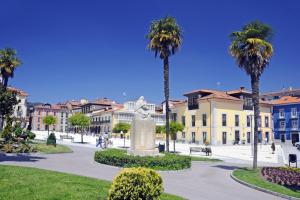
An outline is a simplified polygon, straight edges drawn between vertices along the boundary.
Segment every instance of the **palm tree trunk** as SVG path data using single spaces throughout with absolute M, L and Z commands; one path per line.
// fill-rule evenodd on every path
M 164 60 L 164 90 L 166 110 L 166 151 L 169 152 L 169 138 L 170 132 L 169 115 L 169 62 L 168 57 L 165 57 Z
M 260 113 L 259 104 L 259 76 L 253 75 L 252 74 L 251 79 L 252 94 L 252 98 L 254 109 L 254 146 L 253 163 L 253 169 L 256 169 L 257 167 L 257 157 L 258 151 L 257 153 L 258 139 L 258 121 Z
M 3 129 L 4 121 L 4 117 L 2 116 L 0 116 L 0 131 L 4 130 Z
M 83 137 L 84 131 L 83 127 L 81 127 L 81 143 L 83 143 Z
M 7 77 L 3 77 L 3 85 L 6 90 L 8 83 L 8 78 Z
M 175 143 L 176 141 L 174 137 L 173 144 L 174 153 L 176 153 L 175 147 Z

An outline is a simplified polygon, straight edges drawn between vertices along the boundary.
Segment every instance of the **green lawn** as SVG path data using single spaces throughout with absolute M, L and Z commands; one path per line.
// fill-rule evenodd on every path
M 273 191 L 279 193 L 295 197 L 300 198 L 300 190 L 293 190 L 283 186 L 269 182 L 268 181 L 264 180 L 260 174 L 260 170 L 256 170 L 256 171 L 243 168 L 245 169 L 238 169 L 233 172 L 233 175 L 237 178 L 243 181 L 262 188 Z
M 0 199 L 11 200 L 81 200 L 85 199 L 90 200 L 103 200 L 107 197 L 111 182 L 86 177 L 38 169 L 34 168 L 10 166 L 4 166 L 0 165 Z M 167 194 L 163 194 L 161 200 L 183 200 L 183 198 Z
M 191 156 L 191 160 L 194 161 L 201 161 L 216 162 L 222 162 L 222 160 L 218 159 L 211 158 L 207 157 L 201 157 Z
M 57 144 L 55 148 L 53 145 L 46 145 L 46 143 L 36 142 L 35 142 L 33 143 L 32 144 L 38 152 L 40 152 L 48 154 L 59 153 L 70 153 L 73 151 L 67 146 L 63 145 L 59 145 Z

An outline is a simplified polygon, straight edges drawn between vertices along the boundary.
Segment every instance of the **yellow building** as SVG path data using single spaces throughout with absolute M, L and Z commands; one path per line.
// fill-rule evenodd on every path
M 171 102 L 171 119 L 181 123 L 186 127 L 183 132 L 177 134 L 177 139 L 184 142 L 202 144 L 208 143 L 214 145 L 220 145 L 245 144 L 250 143 L 253 137 L 254 122 L 252 101 L 250 92 L 241 87 L 240 89 L 226 92 L 213 90 L 196 90 L 183 95 L 187 97 L 187 101 Z M 260 102 L 259 142 L 266 142 L 270 143 L 273 139 L 272 122 L 272 105 L 266 102 Z

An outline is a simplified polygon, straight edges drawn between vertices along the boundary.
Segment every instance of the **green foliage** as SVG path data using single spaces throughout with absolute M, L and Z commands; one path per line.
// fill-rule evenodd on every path
M 35 139 L 36 135 L 36 134 L 28 130 L 26 132 L 28 138 L 31 140 Z
M 43 122 L 44 124 L 49 126 L 52 125 L 56 124 L 57 120 L 57 118 L 51 115 L 47 115 L 49 116 L 45 116 L 43 119 Z
M 56 137 L 54 133 L 52 133 L 48 136 L 46 144 L 49 145 L 57 146 L 56 145 Z
M 83 128 L 88 127 L 90 124 L 90 118 L 81 113 L 77 113 L 75 114 L 70 117 L 69 118 L 69 122 L 70 122 L 72 126 L 76 127 L 77 126 Z
M 167 17 L 152 22 L 147 37 L 148 40 L 149 38 L 149 43 L 148 48 L 153 51 L 155 52 L 155 56 L 159 55 L 161 59 L 164 59 L 175 53 L 179 48 L 181 44 L 182 39 L 182 32 L 181 28 L 177 23 L 175 19 L 175 18 L 167 16 Z
M 8 79 L 8 78 L 12 78 L 14 75 L 14 71 L 17 66 L 21 65 L 21 61 L 17 58 L 16 54 L 17 54 L 15 50 L 10 48 L 6 48 L 1 50 L 0 51 L 0 74 L 3 78 L 3 83 L 2 83 L 5 88 L 7 87 Z
M 8 117 L 6 121 L 7 123 L 5 127 L 1 133 L 1 137 L 5 139 L 7 141 L 12 139 L 13 137 L 12 132 L 13 134 L 12 119 Z
M 156 126 L 156 133 L 160 134 L 161 133 L 165 133 L 165 126 Z
M 273 53 L 273 48 L 270 42 L 270 38 L 273 36 L 273 32 L 270 26 L 257 21 L 256 22 L 252 22 L 243 27 L 241 31 L 231 33 L 230 38 L 232 42 L 230 46 L 230 52 L 233 57 L 236 58 L 236 61 L 239 67 L 245 70 L 248 75 L 259 77 L 263 72 L 265 68 L 269 63 L 269 61 Z
M 13 114 L 14 106 L 18 104 L 19 102 L 16 97 L 16 93 L 12 91 L 8 90 L 2 85 L 0 83 L 0 117 L 7 117 Z
M 176 136 L 177 132 L 182 132 L 184 128 L 184 126 L 180 123 L 175 122 L 171 122 L 170 125 L 170 130 L 171 136 L 173 140 L 176 140 Z
M 120 133 L 122 131 L 123 133 L 127 133 L 130 129 L 131 128 L 130 124 L 126 123 L 125 123 L 119 122 L 121 123 L 117 123 L 113 129 L 113 132 L 116 133 Z
M 16 142 L 10 141 L 6 143 L 2 143 L 0 146 L 0 150 L 6 153 L 26 153 L 35 152 L 35 151 L 34 147 L 29 144 L 28 144 L 24 142 Z
M 160 196 L 163 192 L 163 182 L 161 177 L 158 173 L 153 170 L 144 168 L 133 168 L 131 169 L 125 169 L 121 171 L 119 175 L 115 178 L 109 191 L 108 200 L 132 199 L 141 200 L 159 200 Z
M 99 151 L 95 152 L 94 159 L 97 162 L 104 164 L 121 167 L 145 167 L 154 169 L 159 170 L 178 170 L 192 167 L 191 166 L 191 157 L 187 156 L 183 156 L 169 153 L 167 153 L 163 156 L 148 156 L 144 157 L 138 156 L 128 155 L 126 151 L 117 149 L 106 149 L 108 150 Z
M 23 130 L 20 126 L 19 124 L 16 124 L 14 128 L 14 131 L 15 137 L 20 137 L 23 132 Z

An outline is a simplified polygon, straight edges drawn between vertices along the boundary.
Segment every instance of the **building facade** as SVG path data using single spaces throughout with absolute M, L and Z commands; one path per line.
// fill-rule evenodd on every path
M 32 114 L 32 130 L 45 131 L 47 130 L 47 126 L 43 122 L 44 117 L 51 115 L 57 118 L 57 122 L 56 124 L 49 127 L 49 130 L 57 131 L 62 132 L 68 132 L 69 130 L 69 122 L 68 124 L 69 111 L 66 105 L 64 104 L 52 104 L 54 105 L 48 104 L 41 104 L 43 105 L 38 105 L 34 107 L 34 110 Z
M 284 143 L 293 144 L 297 142 L 299 142 L 299 136 L 300 126 L 299 122 L 300 112 L 300 97 L 298 96 L 284 96 L 279 99 L 274 101 L 273 100 L 274 107 L 273 105 L 273 110 L 274 130 L 275 140 L 279 143 Z
M 124 105 L 119 104 L 115 104 L 109 108 L 105 108 L 100 110 L 94 111 L 91 115 L 91 132 L 96 134 L 99 133 L 112 133 L 112 131 L 116 124 L 121 123 L 126 123 L 131 124 L 133 120 L 135 111 L 135 101 L 128 101 L 123 104 Z M 156 105 L 154 104 L 148 103 L 147 105 L 149 109 L 149 112 L 152 118 L 157 126 L 161 126 L 165 124 L 165 118 L 162 112 L 160 112 L 156 111 Z
M 184 94 L 187 98 L 187 100 L 174 103 L 171 109 L 171 120 L 176 121 L 183 124 L 185 127 L 183 132 L 177 134 L 177 139 L 184 142 L 190 143 L 219 145 L 248 144 L 253 140 L 253 128 L 254 130 L 253 107 L 251 98 L 251 94 L 242 87 L 240 89 L 226 92 L 213 90 L 197 90 Z M 272 105 L 266 102 L 260 102 L 260 109 L 259 132 L 258 138 L 259 142 L 270 142 L 273 140 L 272 121 Z

